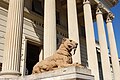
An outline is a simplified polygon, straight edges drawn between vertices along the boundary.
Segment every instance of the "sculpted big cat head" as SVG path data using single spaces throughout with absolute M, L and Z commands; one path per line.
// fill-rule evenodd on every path
M 67 50 L 72 51 L 73 48 L 75 52 L 76 49 L 78 44 L 78 43 L 74 41 L 67 38 L 63 38 L 62 40 L 62 44 L 64 44 L 64 46 L 65 46 Z

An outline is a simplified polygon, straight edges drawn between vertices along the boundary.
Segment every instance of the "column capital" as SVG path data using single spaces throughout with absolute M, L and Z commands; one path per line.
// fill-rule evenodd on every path
M 103 5 L 100 1 L 97 6 L 98 8 L 103 9 L 104 6 Z
M 83 0 L 83 5 L 86 4 L 90 4 L 90 0 Z
M 100 8 L 98 6 L 96 10 L 96 15 L 101 14 L 102 14 L 102 12 Z
M 99 2 L 97 6 L 96 13 L 97 14 L 102 14 L 103 4 Z
M 109 23 L 107 22 L 112 22 L 112 20 L 113 20 L 115 16 L 114 17 L 113 13 L 109 12 L 107 16 L 106 22 Z

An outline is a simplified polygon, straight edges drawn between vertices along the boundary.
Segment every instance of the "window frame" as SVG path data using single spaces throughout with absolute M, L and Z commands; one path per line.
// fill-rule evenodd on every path
M 20 66 L 20 70 L 21 76 L 25 76 L 26 74 L 26 65 L 27 51 L 27 43 L 28 43 L 38 46 L 42 46 L 43 47 L 43 44 L 40 40 L 36 40 L 34 39 L 23 35 L 22 45 L 23 43 L 21 50 L 21 55 Z M 39 59 L 41 57 L 43 60 L 44 55 L 43 54 L 43 48 L 41 50 L 42 50 L 40 53 L 41 55 L 40 54 Z M 22 50 L 22 48 L 23 48 L 23 49 Z M 40 62 L 40 59 L 39 60 Z

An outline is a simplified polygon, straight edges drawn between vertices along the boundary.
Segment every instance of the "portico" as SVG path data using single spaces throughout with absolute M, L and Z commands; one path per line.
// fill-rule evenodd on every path
M 95 80 L 100 80 L 99 77 L 98 61 L 97 59 L 96 46 L 94 34 L 94 31 L 93 20 L 97 20 L 99 39 L 101 55 L 102 66 L 103 72 L 103 76 L 104 80 L 112 80 L 112 76 L 111 75 L 109 58 L 108 53 L 107 44 L 104 27 L 104 20 L 106 20 L 106 23 L 108 32 L 110 47 L 110 52 L 111 56 L 114 75 L 115 80 L 119 80 L 120 79 L 119 74 L 120 76 L 120 70 L 118 57 L 116 45 L 115 40 L 112 23 L 112 19 L 114 18 L 113 14 L 101 3 L 96 0 L 95 1 L 87 0 L 80 1 L 76 0 L 66 0 L 66 3 L 61 6 L 68 10 L 66 10 L 67 14 L 67 30 L 68 36 L 69 38 L 78 42 L 78 47 L 76 53 L 73 58 L 73 62 L 77 62 L 81 64 L 82 64 L 81 55 L 81 50 L 80 46 L 81 46 L 80 42 L 79 25 L 82 24 L 84 27 L 85 25 L 85 31 L 86 39 L 85 37 L 86 43 L 87 53 L 88 63 L 88 67 L 91 71 L 94 76 Z M 0 74 L 1 76 L 14 77 L 20 76 L 20 57 L 22 42 L 22 37 L 23 31 L 22 33 L 23 27 L 23 16 L 24 0 L 10 0 L 9 2 L 9 6 L 7 23 L 6 32 L 4 52 L 3 61 L 2 71 Z M 44 3 L 44 35 L 43 39 L 44 53 L 44 58 L 45 58 L 52 55 L 56 50 L 57 46 L 56 44 L 57 42 L 57 36 L 56 17 L 56 11 L 57 7 L 56 4 L 56 0 L 45 0 Z M 97 11 L 94 13 L 96 17 L 97 18 L 93 18 L 93 14 L 92 12 Z M 83 9 L 81 9 L 79 13 L 78 9 L 79 10 L 78 6 Z M 82 23 L 82 21 L 80 17 L 85 17 L 84 18 Z M 79 17 L 81 21 L 81 23 L 79 23 L 78 21 Z M 94 11 L 92 9 L 93 5 L 95 7 L 94 10 Z M 65 2 L 63 0 L 59 0 L 62 2 L 62 1 Z M 105 19 L 103 16 L 104 15 L 105 16 L 106 15 Z M 84 6 L 79 6 L 82 5 Z

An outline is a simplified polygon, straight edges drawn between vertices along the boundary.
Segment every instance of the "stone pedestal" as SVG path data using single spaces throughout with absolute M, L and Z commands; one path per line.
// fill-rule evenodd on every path
M 19 77 L 15 79 L 15 78 L 11 80 L 94 80 L 94 76 L 91 75 L 91 70 L 87 69 L 88 68 L 83 68 L 72 66 L 71 67 L 63 68 L 52 71 L 47 72 L 39 74 L 35 74 L 23 77 Z

